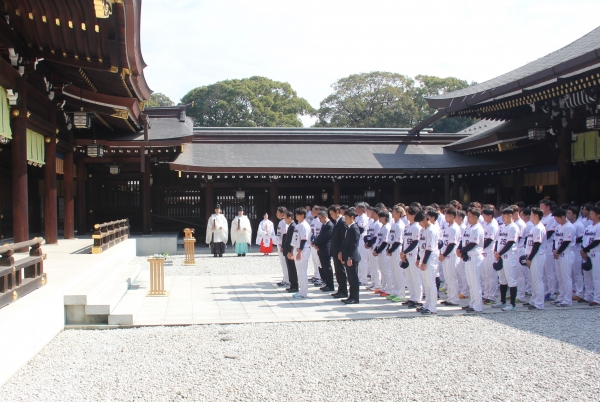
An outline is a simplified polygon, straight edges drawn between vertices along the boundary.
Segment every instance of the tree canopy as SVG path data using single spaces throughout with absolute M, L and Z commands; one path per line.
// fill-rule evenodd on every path
M 323 100 L 318 111 L 318 120 L 315 126 L 332 127 L 379 127 L 383 128 L 402 127 L 411 127 L 435 113 L 434 109 L 429 108 L 424 98 L 463 88 L 469 86 L 468 82 L 454 77 L 443 78 L 418 74 L 414 79 L 397 73 L 383 72 L 371 72 L 351 75 L 337 81 L 332 85 L 333 93 Z M 446 118 L 434 124 L 434 132 L 454 132 L 459 131 L 475 122 L 475 120 L 459 118 Z
M 275 81 L 264 77 L 254 76 L 254 77 L 221 81 L 211 85 L 198 87 L 190 91 L 181 99 L 182 104 L 194 102 L 194 106 L 187 109 L 187 114 L 195 118 L 195 125 L 207 127 L 226 127 L 230 126 L 245 127 L 303 127 L 299 116 L 317 113 L 306 100 L 299 97 L 288 83 Z
M 150 99 L 146 101 L 146 106 L 152 107 L 167 106 L 173 106 L 175 103 L 166 95 L 162 93 L 153 93 Z

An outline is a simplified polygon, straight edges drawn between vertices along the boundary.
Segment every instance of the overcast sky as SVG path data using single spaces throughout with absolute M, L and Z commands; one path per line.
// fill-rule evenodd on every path
M 148 67 L 144 71 L 151 90 L 164 93 L 177 103 L 191 89 L 226 79 L 243 78 L 259 75 L 288 83 L 315 108 L 331 91 L 331 84 L 340 78 L 356 73 L 375 71 L 390 71 L 412 76 L 419 74 L 456 77 L 470 81 L 483 82 L 543 56 L 568 44 L 599 26 L 600 0 L 580 0 L 455 1 L 422 0 L 250 0 L 142 0 L 141 42 L 143 56 Z M 303 119 L 307 126 L 310 119 Z

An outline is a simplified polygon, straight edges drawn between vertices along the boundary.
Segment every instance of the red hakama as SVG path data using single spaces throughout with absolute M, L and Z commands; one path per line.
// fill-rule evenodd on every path
M 265 247 L 264 244 L 264 240 L 261 240 L 260 247 L 260 252 L 264 254 L 269 254 L 273 252 L 273 241 L 270 241 L 270 243 L 268 247 Z

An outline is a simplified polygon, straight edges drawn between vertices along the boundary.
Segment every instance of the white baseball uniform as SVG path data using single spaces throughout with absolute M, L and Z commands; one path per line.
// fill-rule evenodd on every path
M 560 250 L 564 242 L 569 242 L 569 244 L 565 250 L 561 253 L 556 261 L 556 268 L 558 276 L 559 294 L 558 299 L 559 303 L 570 306 L 572 302 L 573 289 L 572 284 L 572 274 L 574 259 L 573 249 L 576 238 L 575 227 L 568 221 L 564 224 L 557 224 L 554 236 L 554 247 L 556 251 Z
M 545 289 L 547 293 L 550 293 L 551 298 L 558 290 L 558 285 L 555 266 L 555 260 L 552 251 L 553 235 L 541 246 L 544 247 L 546 257 L 544 281 L 545 281 Z M 542 222 L 546 228 L 546 232 L 554 232 L 557 224 L 552 214 L 542 217 Z
M 438 295 L 436 284 L 436 279 L 439 262 L 439 247 L 438 242 L 441 238 L 439 225 L 432 224 L 421 230 L 419 248 L 420 252 L 421 262 L 424 262 L 426 254 L 429 253 L 427 260 L 425 269 L 420 271 L 422 280 L 423 288 L 426 296 L 426 300 L 423 307 L 430 310 L 434 314 L 436 310 Z
M 361 283 L 366 285 L 368 282 L 368 250 L 364 246 L 364 238 L 367 234 L 369 223 L 369 219 L 365 212 L 355 218 L 355 222 L 360 232 L 360 236 L 358 248 L 359 248 L 359 253 L 361 257 L 361 261 L 358 268 L 359 270 L 359 280 Z
M 401 299 L 405 299 L 406 295 L 406 284 L 405 270 L 400 267 L 401 260 L 400 253 L 402 248 L 405 226 L 403 221 L 400 220 L 392 225 L 389 234 L 388 242 L 391 248 L 394 244 L 398 243 L 400 245 L 391 253 L 390 262 L 393 286 L 392 289 L 392 294 Z
M 383 248 L 376 258 L 381 280 L 381 288 L 384 293 L 392 294 L 393 286 L 390 262 L 390 259 L 385 250 Z M 380 249 L 383 243 L 389 244 L 389 234 L 391 227 L 390 222 L 385 224 L 382 224 L 377 235 L 377 240 L 374 246 L 374 249 Z
M 308 267 L 310 256 L 310 225 L 304 220 L 303 222 L 296 224 L 291 242 L 291 246 L 294 247 L 294 261 L 298 275 L 299 287 L 299 295 L 306 297 L 308 292 Z M 302 250 L 301 260 L 296 259 L 297 252 L 301 249 L 302 241 L 306 241 Z
M 498 272 L 493 267 L 493 263 L 496 261 L 494 255 L 496 242 L 498 238 L 499 228 L 496 220 L 493 218 L 489 224 L 486 223 L 482 224 L 484 231 L 484 239 L 491 239 L 492 241 L 488 246 L 483 248 L 482 254 L 484 258 L 482 272 L 482 284 L 483 282 L 482 291 L 483 299 L 495 301 L 498 287 Z
M 281 219 L 278 225 L 277 230 L 275 241 L 277 246 L 279 259 L 282 267 L 283 279 L 283 283 L 289 283 L 289 275 L 286 262 L 286 256 L 283 254 L 282 249 L 283 236 L 287 233 L 288 226 L 284 219 Z
M 467 228 L 463 236 L 463 247 L 464 247 L 471 243 L 476 244 L 474 248 L 467 252 L 468 259 L 465 263 L 466 276 L 469 288 L 470 296 L 469 306 L 478 311 L 482 311 L 482 300 L 481 275 L 483 264 L 483 259 L 484 231 L 482 226 L 478 223 Z
M 407 253 L 404 251 L 406 255 L 406 259 L 410 266 L 405 271 L 405 275 L 408 283 L 409 293 L 409 300 L 418 303 L 422 303 L 422 282 L 419 268 L 416 265 L 418 252 L 418 248 L 414 248 L 411 252 Z M 419 236 L 421 229 L 420 225 L 415 222 L 405 227 L 404 234 L 404 245 L 403 250 L 406 250 L 412 242 L 419 240 Z
M 517 244 L 519 237 L 520 229 L 513 221 L 511 224 L 502 226 L 499 231 L 498 240 L 498 254 L 510 241 L 514 242 L 511 248 L 501 256 L 503 263 L 503 268 L 498 273 L 499 281 L 501 285 L 507 285 L 510 287 L 517 287 Z
M 443 241 L 444 245 L 441 251 L 441 254 L 446 254 L 447 249 L 450 244 L 454 244 L 453 250 L 447 255 L 442 263 L 445 274 L 445 281 L 447 288 L 447 302 L 455 304 L 459 304 L 459 296 L 458 263 L 459 259 L 456 253 L 456 250 L 459 244 L 461 231 L 460 227 L 455 222 L 451 225 L 446 225 L 446 226 L 443 232 Z
M 530 304 L 539 309 L 544 309 L 544 297 L 545 293 L 544 286 L 544 274 L 546 257 L 545 254 L 545 249 L 541 246 L 546 238 L 546 229 L 542 222 L 537 223 L 539 224 L 533 226 L 527 237 L 526 249 L 525 251 L 527 256 L 529 257 L 535 243 L 541 243 L 538 251 L 532 260 L 529 268 L 531 289 L 532 296 L 529 301 Z
M 313 277 L 321 281 L 321 279 L 319 268 L 321 264 L 318 255 L 316 248 L 312 247 L 310 249 L 311 259 L 314 271 L 313 272 Z M 318 218 L 319 217 L 315 217 L 310 223 L 311 234 L 310 237 L 311 242 L 318 237 L 322 226 L 322 224 Z

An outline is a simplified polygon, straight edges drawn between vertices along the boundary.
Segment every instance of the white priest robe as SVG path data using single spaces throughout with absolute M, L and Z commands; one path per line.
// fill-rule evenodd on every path
M 244 243 L 251 244 L 251 237 L 252 231 L 250 221 L 246 215 L 238 216 L 233 219 L 231 227 L 231 241 L 233 246 L 237 243 Z
M 274 229 L 274 224 L 270 220 L 266 219 L 261 221 L 258 228 L 256 242 L 257 245 L 261 245 L 261 241 L 264 241 L 263 245 L 268 248 L 270 246 L 272 239 L 275 234 Z
M 228 237 L 228 228 L 227 219 L 221 214 L 212 214 L 208 221 L 206 233 L 206 244 L 210 244 L 211 242 L 218 243 L 227 243 Z

